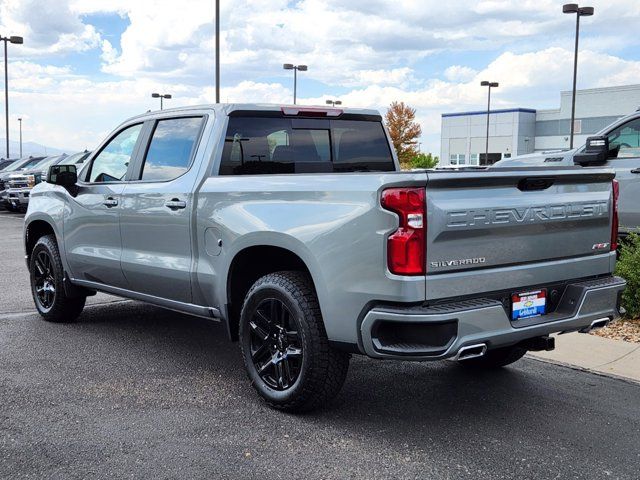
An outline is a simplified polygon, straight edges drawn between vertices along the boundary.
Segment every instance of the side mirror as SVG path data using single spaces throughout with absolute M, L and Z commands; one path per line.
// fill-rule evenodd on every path
M 594 136 L 587 138 L 586 146 L 584 152 L 580 154 L 576 154 L 574 157 L 574 163 L 583 166 L 593 166 L 605 164 L 609 156 L 609 141 L 607 136 Z
M 62 186 L 73 194 L 76 189 L 77 177 L 77 170 L 75 165 L 54 165 L 49 167 L 46 181 L 49 183 Z

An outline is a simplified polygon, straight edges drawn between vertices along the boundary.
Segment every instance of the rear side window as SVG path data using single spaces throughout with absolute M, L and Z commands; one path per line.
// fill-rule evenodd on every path
M 390 149 L 381 122 L 375 121 L 314 118 L 230 117 L 219 174 L 225 175 L 341 172 L 366 171 L 391 171 L 395 169 Z
M 148 181 L 167 181 L 179 177 L 189 169 L 194 150 L 202 124 L 202 117 L 190 117 L 161 120 L 157 122 L 143 165 L 141 179 Z

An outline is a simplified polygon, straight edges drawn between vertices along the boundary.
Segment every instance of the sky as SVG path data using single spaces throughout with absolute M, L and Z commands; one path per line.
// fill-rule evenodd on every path
M 340 99 L 346 106 L 376 108 L 383 113 L 392 101 L 403 101 L 416 109 L 423 131 L 421 150 L 439 153 L 441 113 L 485 109 L 486 89 L 479 86 L 480 80 L 500 81 L 500 87 L 492 95 L 492 108 L 558 108 L 561 91 L 571 89 L 575 16 L 562 15 L 562 1 L 542 0 L 348 0 L 233 0 L 221 0 L 221 101 L 292 103 L 293 89 L 292 71 L 282 70 L 282 63 L 307 64 L 310 70 L 298 74 L 298 104 L 324 104 L 326 99 Z M 23 118 L 24 139 L 57 148 L 76 150 L 94 147 L 124 119 L 160 106 L 151 92 L 170 93 L 174 98 L 166 101 L 167 108 L 214 102 L 214 0 L 0 0 L 0 35 L 23 35 L 24 45 L 9 45 L 10 135 L 13 141 L 18 135 L 18 116 Z M 582 18 L 578 89 L 640 83 L 640 0 L 596 0 L 584 5 L 595 6 L 595 16 Z

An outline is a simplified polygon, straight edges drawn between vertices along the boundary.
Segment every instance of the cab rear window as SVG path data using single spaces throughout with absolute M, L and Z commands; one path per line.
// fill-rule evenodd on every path
M 317 173 L 387 171 L 394 171 L 395 167 L 385 132 L 380 121 L 345 119 L 267 117 L 239 116 L 241 117 L 230 117 L 225 139 L 225 143 L 219 175 Z

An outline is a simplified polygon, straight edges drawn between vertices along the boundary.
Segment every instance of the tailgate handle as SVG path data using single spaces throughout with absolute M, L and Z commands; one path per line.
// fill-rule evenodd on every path
M 535 177 L 533 178 L 524 178 L 518 182 L 518 189 L 522 191 L 536 191 L 545 190 L 551 187 L 555 183 L 555 178 L 547 178 Z

